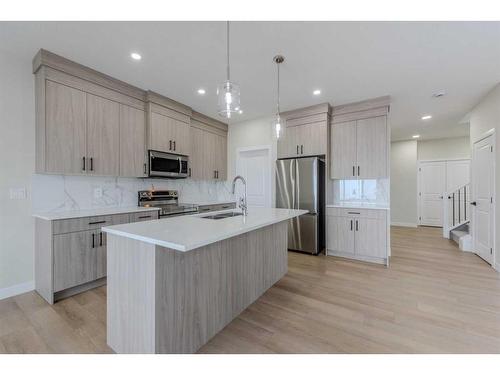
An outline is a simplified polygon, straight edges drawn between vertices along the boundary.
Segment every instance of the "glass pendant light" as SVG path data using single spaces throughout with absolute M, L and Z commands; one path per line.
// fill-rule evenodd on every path
M 229 31 L 229 21 L 227 21 L 227 80 L 223 83 L 218 85 L 217 89 L 218 101 L 218 112 L 220 116 L 230 119 L 232 114 L 236 113 L 240 111 L 240 89 L 238 85 L 230 81 L 229 44 L 230 46 Z
M 285 58 L 281 55 L 276 55 L 273 59 L 277 66 L 277 112 L 272 124 L 273 138 L 280 140 L 279 139 L 284 137 L 285 127 L 281 119 L 280 114 L 280 64 L 284 62 Z

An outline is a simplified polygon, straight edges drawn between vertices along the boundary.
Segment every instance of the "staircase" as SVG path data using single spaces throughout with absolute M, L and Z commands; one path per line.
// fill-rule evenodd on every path
M 456 242 L 461 250 L 466 251 L 470 251 L 472 247 L 472 237 L 470 233 L 470 184 L 466 184 L 450 192 L 445 193 L 443 196 L 448 198 L 444 203 L 443 222 L 443 237 L 451 239 Z

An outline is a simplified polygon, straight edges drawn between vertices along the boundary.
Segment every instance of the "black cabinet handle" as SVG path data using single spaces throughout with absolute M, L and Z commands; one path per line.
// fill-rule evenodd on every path
M 144 173 L 146 176 L 147 172 L 147 166 L 145 162 L 144 164 Z
M 475 201 L 471 202 L 470 201 L 470 205 L 475 206 L 477 206 L 477 202 Z
M 353 228 L 353 220 L 350 220 L 350 229 L 352 232 Z
M 100 237 L 100 246 L 103 246 L 103 233 L 101 232 L 99 233 Z
M 355 176 L 355 166 L 353 165 L 352 169 L 353 167 L 353 170 L 352 175 Z
M 101 221 L 89 222 L 89 225 L 101 224 L 106 223 L 106 220 Z
M 85 155 L 82 159 L 83 163 L 83 167 L 82 170 L 85 171 L 86 169 L 86 160 Z
M 172 148 L 172 140 L 169 140 L 169 149 L 171 152 Z
M 356 230 L 357 232 L 359 228 L 358 227 L 358 222 L 356 219 Z
M 91 157 L 90 160 L 90 171 L 93 171 L 93 157 Z
M 359 165 L 357 169 L 358 173 L 358 176 L 360 176 L 360 167 Z
M 96 234 L 92 233 L 92 248 L 96 247 L 95 246 L 95 235 Z
M 295 146 L 297 147 L 297 152 L 295 153 L 299 154 L 299 145 Z
M 360 212 L 348 212 L 348 214 L 360 214 Z
M 303 154 L 303 145 L 301 145 L 301 154 Z
M 176 142 L 174 139 L 173 144 L 173 150 L 176 151 Z
M 140 219 L 151 218 L 151 215 L 146 215 L 148 216 L 139 216 L 138 218 Z

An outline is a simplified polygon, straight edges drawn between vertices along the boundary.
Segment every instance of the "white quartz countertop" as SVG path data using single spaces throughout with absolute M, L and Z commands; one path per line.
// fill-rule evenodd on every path
M 186 201 L 181 201 L 180 204 L 190 205 L 199 206 L 217 205 L 224 204 L 231 204 L 236 202 L 233 200 L 213 201 L 200 201 L 192 200 L 188 200 Z
M 109 215 L 130 213 L 150 211 L 156 211 L 160 208 L 150 207 L 141 207 L 133 206 L 131 207 L 117 207 L 107 208 L 85 209 L 81 210 L 61 211 L 41 213 L 36 213 L 31 216 L 47 220 L 56 220 L 76 218 L 96 216 Z
M 249 207 L 247 217 L 239 216 L 231 217 L 218 220 L 207 219 L 201 217 L 223 212 L 242 212 L 238 210 L 230 210 L 168 218 L 153 221 L 132 223 L 105 227 L 102 230 L 110 234 L 118 235 L 177 250 L 185 252 L 267 226 L 305 214 L 307 210 L 298 210 Z
M 327 204 L 326 207 L 335 208 L 348 208 L 357 209 L 355 208 L 362 209 L 371 209 L 386 210 L 390 210 L 389 206 L 385 204 L 372 203 L 352 202 L 340 202 L 342 203 L 331 204 Z

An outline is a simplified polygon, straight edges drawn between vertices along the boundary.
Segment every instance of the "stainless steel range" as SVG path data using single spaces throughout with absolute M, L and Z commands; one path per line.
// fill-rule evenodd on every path
M 138 206 L 143 207 L 156 207 L 160 208 L 159 217 L 165 217 L 197 213 L 198 211 L 198 207 L 193 205 L 179 205 L 178 200 L 178 191 L 174 190 L 147 190 L 138 192 Z

